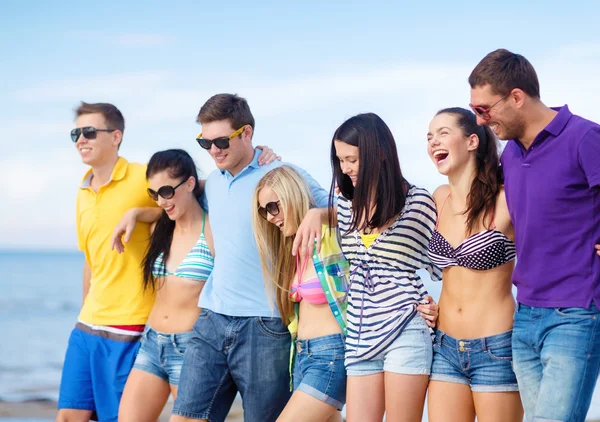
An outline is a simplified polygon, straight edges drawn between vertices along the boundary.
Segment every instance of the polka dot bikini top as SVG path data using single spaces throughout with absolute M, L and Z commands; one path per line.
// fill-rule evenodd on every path
M 459 244 L 456 248 L 452 247 L 449 243 L 437 229 L 437 223 L 436 228 L 433 233 L 428 246 L 428 255 L 432 263 L 442 269 L 453 266 L 459 266 L 475 270 L 489 270 L 502 265 L 511 261 L 516 257 L 515 243 L 510 240 L 501 232 L 495 228 L 481 231 L 469 237 Z M 446 202 L 445 200 L 440 211 L 440 215 Z

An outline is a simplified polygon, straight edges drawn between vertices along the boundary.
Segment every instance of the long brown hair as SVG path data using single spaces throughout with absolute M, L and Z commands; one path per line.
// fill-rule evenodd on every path
M 330 226 L 333 226 L 334 199 L 337 186 L 344 197 L 352 201 L 352 218 L 348 232 L 355 230 L 374 229 L 382 227 L 401 212 L 405 204 L 409 185 L 402 175 L 395 141 L 391 131 L 384 121 L 377 115 L 373 113 L 366 113 L 354 116 L 345 121 L 334 133 L 331 143 L 331 164 L 333 172 L 333 179 L 330 191 L 329 201 L 330 209 L 329 218 Z M 342 172 L 339 158 L 336 153 L 335 140 L 357 147 L 359 155 L 359 167 L 357 183 L 355 188 L 349 177 Z M 371 213 L 374 205 L 376 209 Z
M 467 198 L 467 207 L 465 211 L 466 217 L 467 235 L 471 235 L 480 220 L 485 228 L 489 229 L 493 220 L 496 201 L 503 182 L 498 150 L 499 142 L 490 128 L 486 126 L 478 126 L 475 113 L 463 108 L 455 107 L 441 110 L 435 115 L 448 114 L 454 116 L 465 137 L 475 134 L 479 137 L 479 143 L 475 153 L 476 169 L 476 175 L 472 182 Z
M 294 236 L 285 236 L 285 232 L 293 231 L 295 233 L 309 209 L 316 206 L 306 182 L 298 172 L 289 166 L 281 166 L 266 173 L 255 188 L 252 202 L 253 228 L 258 249 L 268 294 L 272 294 L 275 289 L 277 307 L 283 321 L 289 321 L 294 314 L 293 304 L 290 298 L 290 286 L 296 270 L 295 258 L 291 253 Z M 279 210 L 285 215 L 283 231 L 260 215 L 258 211 L 259 204 L 258 197 L 261 190 L 266 187 L 271 188 L 279 198 Z

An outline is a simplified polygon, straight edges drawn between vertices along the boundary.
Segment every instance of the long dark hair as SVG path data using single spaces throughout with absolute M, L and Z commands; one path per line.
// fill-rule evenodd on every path
M 153 274 L 154 263 L 160 254 L 163 253 L 163 258 L 162 263 L 164 271 L 168 259 L 175 226 L 175 222 L 169 218 L 164 210 L 157 222 L 154 230 L 151 236 L 150 244 L 142 262 L 143 272 L 143 284 L 144 290 L 148 289 L 157 290 L 156 280 Z M 171 149 L 169 150 L 161 151 L 154 154 L 149 161 L 146 172 L 146 178 L 148 179 L 159 172 L 168 171 L 169 176 L 174 179 L 186 180 L 192 177 L 197 181 L 193 192 L 196 197 L 199 197 L 202 193 L 198 180 L 196 166 L 190 155 L 185 151 L 181 149 Z
M 400 214 L 405 204 L 408 188 L 408 184 L 401 172 L 395 141 L 390 129 L 380 117 L 373 113 L 367 113 L 354 116 L 347 120 L 335 131 L 331 146 L 331 161 L 333 176 L 329 199 L 330 209 L 330 225 L 333 221 L 333 206 L 336 184 L 342 195 L 352 201 L 352 220 L 348 231 L 358 230 L 373 229 L 384 226 L 390 220 Z M 359 155 L 359 168 L 356 187 L 353 186 L 350 178 L 342 172 L 339 159 L 336 154 L 335 144 L 336 140 L 358 147 Z M 369 217 L 373 199 L 375 203 L 375 209 L 373 215 Z
M 479 144 L 475 154 L 476 160 L 476 175 L 472 182 L 467 198 L 467 208 L 465 212 L 466 216 L 467 236 L 472 233 L 480 219 L 485 228 L 489 228 L 493 220 L 497 197 L 503 183 L 502 171 L 499 160 L 499 142 L 492 130 L 486 126 L 478 126 L 475 114 L 469 110 L 463 108 L 455 107 L 441 110 L 435 115 L 446 114 L 453 115 L 464 136 L 477 135 L 479 139 Z

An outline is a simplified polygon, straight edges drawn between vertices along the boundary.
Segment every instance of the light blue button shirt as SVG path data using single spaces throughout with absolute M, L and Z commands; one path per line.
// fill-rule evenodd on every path
M 267 317 L 279 317 L 274 301 L 274 295 L 268 297 L 252 226 L 252 198 L 256 185 L 267 172 L 282 165 L 290 165 L 300 172 L 307 182 L 318 206 L 323 208 L 328 206 L 328 193 L 305 171 L 295 166 L 277 161 L 261 167 L 257 162 L 261 151 L 256 149 L 253 161 L 234 177 L 227 171 L 216 170 L 210 174 L 207 180 L 205 190 L 209 211 L 209 219 L 214 240 L 215 254 L 214 268 L 201 293 L 198 306 L 224 315 L 246 317 L 258 316 Z

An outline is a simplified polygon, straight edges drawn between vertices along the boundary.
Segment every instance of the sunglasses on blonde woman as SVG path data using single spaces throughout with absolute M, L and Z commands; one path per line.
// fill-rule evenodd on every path
M 265 219 L 267 219 L 267 213 L 272 215 L 273 216 L 277 216 L 280 212 L 279 206 L 277 205 L 281 202 L 279 200 L 277 201 L 273 201 L 268 203 L 263 207 L 259 206 L 258 209 L 258 213 Z

